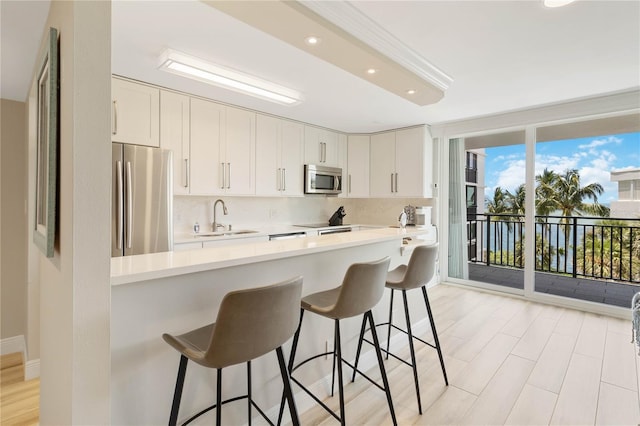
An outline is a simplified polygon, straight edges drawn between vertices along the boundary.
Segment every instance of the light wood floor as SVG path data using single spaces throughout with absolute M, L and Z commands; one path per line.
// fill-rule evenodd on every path
M 28 425 L 37 425 L 39 422 L 39 379 L 24 381 L 24 361 L 21 353 L 14 353 L 0 356 L 0 424 L 4 426 L 15 425 L 27 426 Z
M 418 414 L 411 368 L 390 358 L 386 364 L 399 425 L 502 425 L 640 425 L 640 414 L 638 394 L 638 375 L 640 360 L 631 342 L 631 323 L 627 321 L 523 301 L 513 298 L 444 285 L 428 290 L 444 354 L 450 385 L 445 387 L 435 350 L 416 344 L 423 414 Z M 345 386 L 347 423 L 351 425 L 387 425 L 391 422 L 384 394 L 361 377 Z M 38 424 L 39 383 L 38 379 L 2 386 L 2 425 Z M 314 407 L 301 414 L 302 425 L 336 425 L 337 421 L 319 407 Z M 337 410 L 337 396 L 324 400 Z M 400 354 L 409 357 L 406 347 Z M 370 376 L 378 378 L 374 368 Z
M 390 358 L 386 363 L 397 418 L 399 425 L 447 425 L 451 424 L 516 425 L 640 425 L 640 414 L 638 394 L 638 372 L 640 362 L 631 340 L 631 322 L 627 321 L 524 301 L 517 299 L 444 285 L 428 290 L 445 359 L 450 385 L 445 387 L 435 350 L 418 343 L 417 353 L 423 414 L 418 414 L 412 373 L 409 367 Z M 384 393 L 360 378 L 345 386 L 347 423 L 355 425 L 391 425 Z M 338 423 L 318 406 L 301 414 L 303 425 L 333 425 Z M 326 399 L 326 404 L 338 409 L 337 392 L 335 397 Z M 402 353 L 409 359 L 408 348 Z

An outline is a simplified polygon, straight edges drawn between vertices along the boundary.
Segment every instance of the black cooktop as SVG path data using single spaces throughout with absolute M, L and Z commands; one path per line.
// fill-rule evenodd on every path
M 333 226 L 350 226 L 349 224 L 335 225 L 331 225 L 327 222 L 323 223 L 306 224 L 296 225 L 292 225 L 297 227 L 316 228 L 321 228 Z

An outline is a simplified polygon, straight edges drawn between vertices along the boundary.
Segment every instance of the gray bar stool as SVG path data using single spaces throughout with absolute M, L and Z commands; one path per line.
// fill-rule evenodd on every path
M 397 424 L 386 373 L 371 310 L 380 300 L 384 291 L 385 279 L 390 259 L 386 257 L 377 261 L 366 263 L 357 263 L 350 266 L 345 274 L 342 285 L 333 289 L 316 293 L 303 297 L 301 303 L 300 322 L 294 338 L 289 364 L 290 373 L 312 360 L 327 355 L 333 355 L 332 396 L 334 384 L 336 360 L 337 359 L 340 412 L 340 417 L 310 391 L 298 380 L 291 374 L 291 379 L 343 425 L 346 424 L 343 385 L 343 377 L 342 364 L 345 363 L 355 371 L 355 367 L 342 358 L 342 353 L 340 331 L 340 320 L 363 314 L 363 327 L 368 320 L 383 382 L 382 386 L 358 371 L 373 384 L 385 392 L 393 424 Z M 334 320 L 334 350 L 330 352 L 319 354 L 305 360 L 294 366 L 294 361 L 303 317 L 305 310 Z M 284 408 L 284 396 L 280 408 L 280 416 Z
M 417 246 L 414 250 L 407 265 L 401 265 L 388 273 L 385 286 L 391 290 L 389 317 L 388 322 L 379 324 L 377 326 L 388 325 L 388 338 L 385 353 L 406 364 L 412 367 L 419 411 L 422 415 L 422 410 L 413 338 L 437 350 L 445 382 L 448 387 L 448 381 L 444 362 L 434 320 L 427 293 L 426 286 L 435 274 L 435 268 L 438 251 L 438 244 Z M 406 294 L 407 290 L 421 288 L 434 340 L 434 345 L 413 335 L 412 331 Z M 392 327 L 408 335 L 411 363 L 389 352 L 390 333 Z M 406 331 L 392 324 L 393 295 L 395 290 L 401 290 L 403 298 L 406 324 Z M 364 338 L 364 326 L 361 330 L 356 357 L 355 366 L 357 366 L 363 340 L 371 343 Z M 352 383 L 355 378 L 355 372 L 352 377 Z
M 251 410 L 252 404 L 269 423 L 273 424 L 251 397 L 251 360 L 275 350 L 278 358 L 285 394 L 293 424 L 300 425 L 283 354 L 282 345 L 296 332 L 302 285 L 302 277 L 298 277 L 280 283 L 264 287 L 230 292 L 223 297 L 215 323 L 199 328 L 178 336 L 163 333 L 163 339 L 181 354 L 169 424 L 176 426 L 188 359 L 207 368 L 215 368 L 217 372 L 217 388 L 216 403 L 188 419 L 185 424 L 216 407 L 216 424 L 221 426 L 221 409 L 223 404 L 246 398 L 248 402 L 248 423 L 251 424 Z M 222 401 L 222 368 L 245 362 L 247 363 L 248 385 L 248 394 Z

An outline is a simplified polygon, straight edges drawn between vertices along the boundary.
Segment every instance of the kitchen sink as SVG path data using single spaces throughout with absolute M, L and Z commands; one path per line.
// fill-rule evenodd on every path
M 194 234 L 194 237 L 212 237 L 231 236 L 235 235 L 252 234 L 257 233 L 260 231 L 250 230 L 233 230 L 231 231 L 206 232 L 197 233 L 199 234 Z

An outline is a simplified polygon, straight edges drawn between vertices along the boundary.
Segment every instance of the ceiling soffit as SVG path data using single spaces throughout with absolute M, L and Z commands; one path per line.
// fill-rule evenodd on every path
M 417 105 L 421 106 L 433 104 L 440 100 L 452 79 L 411 50 L 348 3 L 342 2 L 248 1 L 204 1 L 209 5 L 245 23 L 346 71 Z M 320 38 L 321 42 L 313 46 L 307 44 L 305 39 L 312 35 Z M 349 27 L 348 32 L 326 19 L 334 20 L 338 25 Z M 366 74 L 369 68 L 376 69 L 376 74 Z M 408 90 L 415 90 L 414 94 L 409 94 Z

